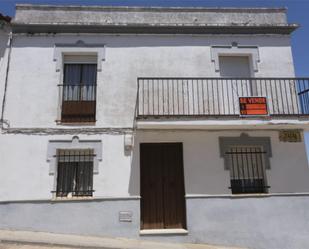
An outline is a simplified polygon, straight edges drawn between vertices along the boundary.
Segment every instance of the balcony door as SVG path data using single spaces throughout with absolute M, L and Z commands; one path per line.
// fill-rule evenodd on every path
M 257 82 L 250 78 L 254 77 L 252 68 L 250 64 L 250 56 L 219 56 L 220 74 L 221 78 L 227 78 L 227 82 L 225 86 L 227 89 L 228 99 L 233 99 L 234 102 L 232 106 L 235 108 L 231 113 L 240 113 L 239 106 L 239 97 L 258 96 Z
M 186 228 L 184 187 L 183 164 L 182 143 L 145 143 L 140 145 L 140 159 L 141 181 L 141 229 L 173 229 Z
M 230 78 L 248 78 L 252 77 L 252 75 L 250 67 L 249 57 L 247 56 L 219 56 L 220 74 L 221 77 Z
M 63 94 L 61 122 L 95 122 L 96 97 L 96 86 L 97 68 L 97 64 L 93 64 L 85 63 L 81 64 L 73 63 L 64 63 L 63 87 Z

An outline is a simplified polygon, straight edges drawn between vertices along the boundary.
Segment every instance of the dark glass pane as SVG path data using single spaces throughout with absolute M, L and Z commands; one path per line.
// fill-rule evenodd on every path
M 264 193 L 266 192 L 266 188 L 263 179 L 240 179 L 234 180 L 236 179 L 231 179 L 231 186 L 232 192 L 233 194 L 256 193 Z
M 92 196 L 93 190 L 93 150 L 86 150 L 84 151 L 60 151 L 58 154 L 58 162 L 57 189 L 56 193 L 57 197 L 78 196 Z
M 76 182 L 75 191 L 75 195 L 90 196 L 92 195 L 92 190 L 93 170 L 93 162 L 83 161 L 81 162 L 79 162 L 77 166 Z
M 82 67 L 82 73 L 81 84 L 84 85 L 92 85 L 96 84 L 97 70 L 97 65 L 95 64 L 83 64 Z
M 262 151 L 262 149 L 258 147 L 232 147 L 227 153 L 230 167 L 231 189 L 233 194 L 254 193 L 266 193 L 268 186 L 266 186 L 264 167 L 264 155 L 266 152 Z
M 74 167 L 76 163 L 72 162 L 58 162 L 58 167 L 57 186 L 57 196 L 66 196 L 70 193 L 74 191 L 74 184 L 75 174 L 76 168 Z
M 64 67 L 64 84 L 67 85 L 72 85 L 80 84 L 81 80 L 81 66 L 83 65 L 75 64 L 65 64 Z

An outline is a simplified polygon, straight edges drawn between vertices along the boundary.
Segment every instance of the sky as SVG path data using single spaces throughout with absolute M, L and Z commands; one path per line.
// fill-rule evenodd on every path
M 309 77 L 309 4 L 309 0 L 17 0 L 0 0 L 0 12 L 6 15 L 13 16 L 15 12 L 14 8 L 16 3 L 54 4 L 69 5 L 69 4 L 76 5 L 95 5 L 118 6 L 172 6 L 203 7 L 288 7 L 288 21 L 291 23 L 297 23 L 302 26 L 297 31 L 293 33 L 292 40 L 292 45 L 296 76 L 299 77 Z M 306 134 L 307 152 L 309 156 L 309 134 Z

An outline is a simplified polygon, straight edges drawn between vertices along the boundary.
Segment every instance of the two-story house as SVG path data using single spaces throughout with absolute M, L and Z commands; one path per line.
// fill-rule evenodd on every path
M 286 8 L 183 8 L 16 5 L 16 14 L 11 23 L 11 32 L 7 37 L 1 71 L 1 101 L 2 113 L 0 143 L 0 229 L 10 229 L 138 238 L 242 246 L 253 248 L 309 248 L 309 174 L 304 137 L 309 124 L 309 79 L 295 77 L 290 37 L 299 25 L 287 23 Z

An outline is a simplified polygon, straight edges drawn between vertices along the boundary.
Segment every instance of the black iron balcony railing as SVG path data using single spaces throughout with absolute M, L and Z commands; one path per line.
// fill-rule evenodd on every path
M 239 97 L 265 97 L 267 105 L 267 115 L 272 116 L 309 116 L 309 78 L 138 78 L 137 114 L 137 118 L 181 117 L 193 116 L 210 117 L 235 116 L 240 116 L 240 110 Z
M 66 84 L 62 85 L 59 85 L 60 89 L 60 94 L 62 95 L 61 118 L 61 122 L 65 123 L 96 122 L 96 85 Z

